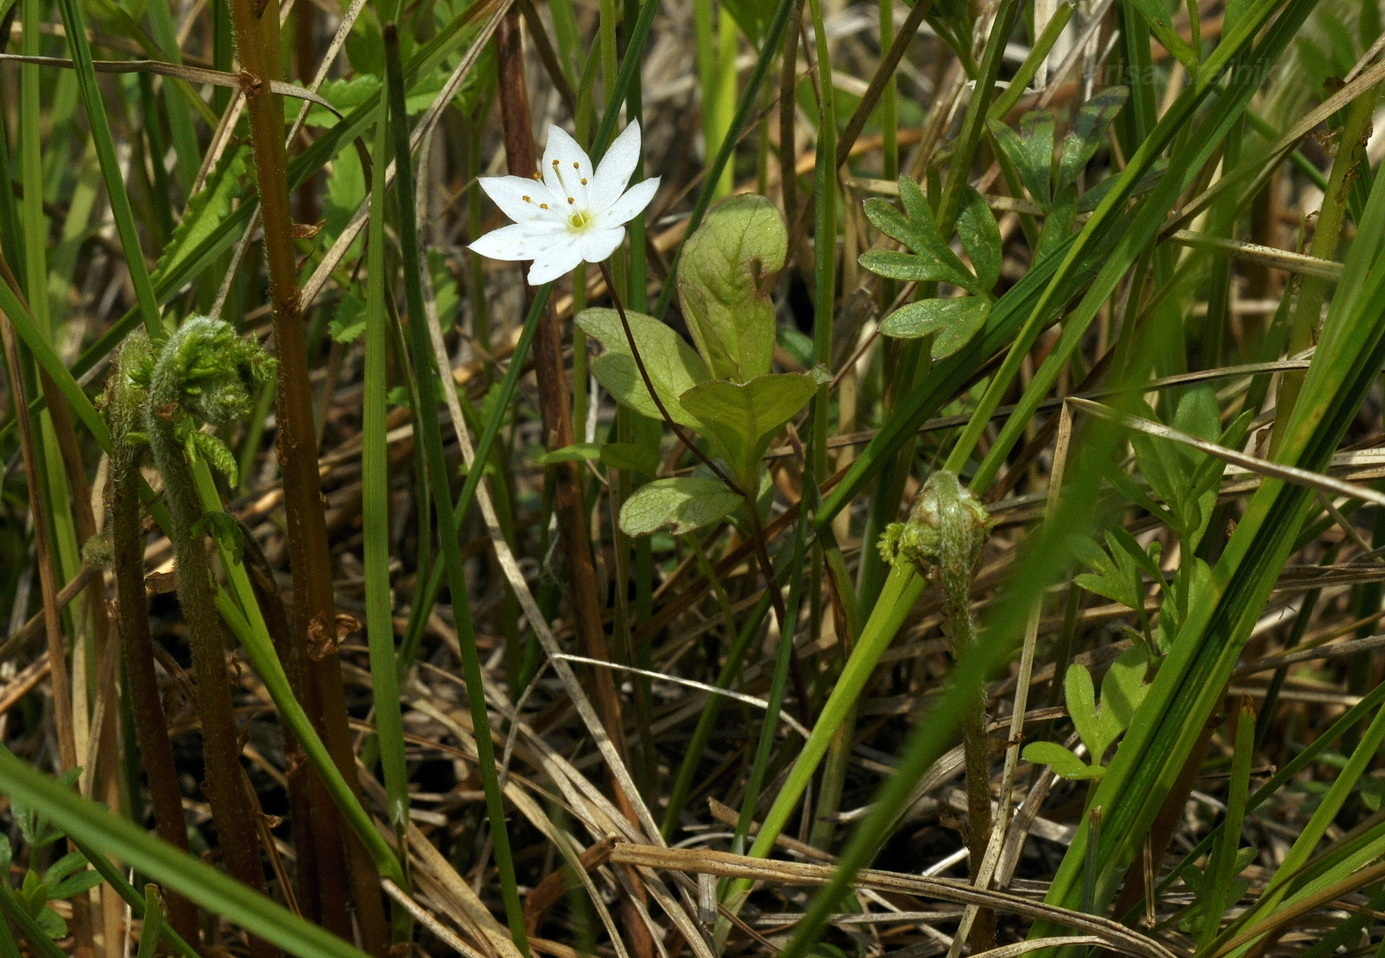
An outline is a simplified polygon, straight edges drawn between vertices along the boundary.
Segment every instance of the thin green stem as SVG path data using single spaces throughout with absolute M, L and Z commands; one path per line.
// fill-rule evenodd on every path
M 405 286 L 410 354 L 415 367 L 419 398 L 417 412 L 439 530 L 441 550 L 456 621 L 481 776 L 507 919 L 513 941 L 526 957 L 530 950 L 516 881 L 503 800 L 485 698 L 484 685 L 459 545 L 459 526 L 450 493 L 449 472 L 443 452 L 438 407 L 437 383 L 439 375 L 425 325 L 426 317 L 421 291 L 419 243 L 413 207 L 414 187 L 397 29 L 391 22 L 385 28 L 388 103 L 396 169 L 398 230 L 406 278 Z

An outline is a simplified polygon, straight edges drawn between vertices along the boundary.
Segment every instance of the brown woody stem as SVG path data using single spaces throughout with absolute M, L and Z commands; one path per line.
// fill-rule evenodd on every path
M 282 102 L 270 87 L 279 78 L 279 4 L 260 0 L 232 0 L 231 11 L 242 72 L 261 209 L 278 365 L 276 419 L 279 430 L 277 450 L 283 474 L 285 510 L 293 581 L 293 628 L 306 678 L 309 713 L 346 783 L 360 794 L 336 639 L 336 617 L 330 555 L 318 472 L 317 445 L 288 192 Z M 350 938 L 351 928 L 340 889 L 343 873 L 348 877 L 365 950 L 383 958 L 389 945 L 376 867 L 358 837 L 343 827 L 339 810 L 325 798 L 325 789 L 313 788 L 316 810 L 312 825 L 323 923 L 332 931 Z

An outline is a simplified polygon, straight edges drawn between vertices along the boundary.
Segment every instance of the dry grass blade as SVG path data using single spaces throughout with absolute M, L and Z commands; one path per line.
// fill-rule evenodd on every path
M 1155 940 L 1111 920 L 1047 905 L 1010 893 L 976 889 L 965 881 L 929 878 L 868 869 L 859 872 L 852 884 L 856 887 L 921 896 L 966 905 L 976 905 L 1029 918 L 1050 920 L 1097 937 L 1111 950 L 1141 958 L 1180 958 L 1179 954 Z M 692 874 L 705 874 L 785 885 L 824 885 L 833 878 L 834 866 L 760 859 L 705 849 L 662 848 L 621 842 L 612 846 L 611 861 Z
M 92 63 L 96 72 L 116 74 L 143 73 L 170 77 L 193 83 L 240 89 L 244 82 L 243 78 L 238 74 L 181 64 L 150 60 L 98 61 Z M 341 117 L 340 112 L 330 103 L 312 90 L 288 82 L 274 80 L 269 84 L 272 91 L 282 96 L 305 100 L 322 107 Z M 71 69 L 75 66 L 73 61 L 65 58 L 0 53 L 0 62 L 8 61 Z

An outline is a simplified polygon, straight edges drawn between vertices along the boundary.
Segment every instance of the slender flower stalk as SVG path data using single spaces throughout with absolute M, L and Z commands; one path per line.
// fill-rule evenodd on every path
M 971 654 L 978 640 L 970 605 L 970 592 L 974 573 L 991 526 L 991 518 L 984 504 L 970 491 L 962 487 L 955 473 L 941 469 L 930 476 L 915 503 L 908 522 L 888 525 L 878 545 L 886 564 L 908 563 L 943 588 L 946 619 L 955 659 Z M 987 703 L 984 685 L 978 684 L 972 691 L 972 702 L 962 724 L 964 760 L 968 801 L 968 843 L 973 881 L 979 876 L 993 826 L 987 729 Z M 995 915 L 988 909 L 981 909 L 973 923 L 969 942 L 975 954 L 995 947 Z

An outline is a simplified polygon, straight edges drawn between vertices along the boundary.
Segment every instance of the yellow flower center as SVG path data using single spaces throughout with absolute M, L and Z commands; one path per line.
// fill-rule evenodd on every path
M 570 215 L 569 220 L 570 227 L 575 230 L 581 230 L 587 227 L 591 222 L 593 218 L 589 212 L 585 211 L 576 211 Z

